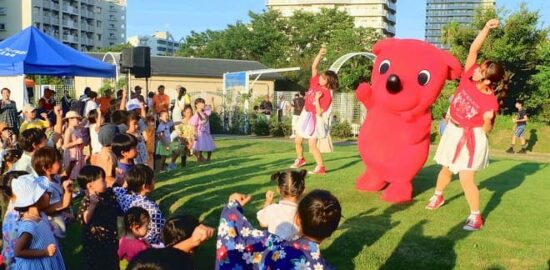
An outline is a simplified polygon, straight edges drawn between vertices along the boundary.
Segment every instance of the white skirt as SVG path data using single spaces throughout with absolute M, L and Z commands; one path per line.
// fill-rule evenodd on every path
M 461 171 L 477 171 L 483 169 L 488 166 L 489 162 L 488 155 L 488 140 L 486 135 L 482 128 L 480 127 L 473 128 L 473 130 L 475 141 L 475 147 L 471 166 L 469 166 L 470 158 L 470 154 L 466 144 L 461 148 L 458 157 L 454 160 L 458 145 L 464 134 L 464 129 L 456 126 L 456 125 L 450 122 L 445 129 L 442 137 L 437 149 L 434 159 L 438 164 L 448 167 L 451 172 L 455 174 Z
M 329 133 L 330 126 L 329 125 L 329 120 L 324 118 L 324 114 L 321 116 L 317 116 L 317 114 L 308 112 L 304 109 L 301 113 L 296 126 L 296 132 L 297 136 L 307 139 L 311 138 L 315 138 L 319 139 L 326 138 Z M 312 117 L 316 118 L 313 125 Z

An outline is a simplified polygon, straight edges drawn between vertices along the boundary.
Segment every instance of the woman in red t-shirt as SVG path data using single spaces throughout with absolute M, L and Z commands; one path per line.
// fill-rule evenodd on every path
M 454 95 L 449 108 L 450 120 L 438 146 L 434 160 L 443 166 L 438 176 L 435 192 L 426 208 L 432 210 L 439 208 L 444 202 L 442 194 L 446 186 L 450 183 L 452 175 L 458 173 L 463 190 L 471 212 L 463 229 L 471 231 L 479 230 L 483 225 L 479 205 L 479 191 L 474 180 L 475 172 L 484 168 L 488 165 L 488 145 L 487 134 L 491 131 L 498 108 L 498 103 L 493 88 L 502 78 L 504 74 L 504 70 L 500 64 L 490 61 L 484 61 L 480 66 L 476 64 L 478 53 L 490 30 L 498 27 L 500 21 L 493 19 L 488 21 L 471 45 L 465 64 L 465 69 L 457 89 Z
M 331 105 L 332 99 L 332 95 L 331 91 L 338 88 L 338 79 L 336 73 L 330 70 L 319 74 L 318 69 L 321 60 L 326 54 L 326 48 L 322 47 L 313 62 L 312 67 L 312 76 L 310 80 L 310 86 L 307 92 L 306 91 L 304 108 L 301 113 L 297 125 L 295 142 L 296 148 L 297 158 L 291 168 L 298 168 L 304 166 L 306 162 L 303 156 L 303 150 L 302 143 L 304 138 L 308 140 L 310 150 L 315 160 L 317 165 L 314 170 L 309 173 L 314 174 L 323 174 L 326 172 L 322 156 L 317 145 L 318 139 L 326 138 L 329 133 L 328 117 L 324 117 Z

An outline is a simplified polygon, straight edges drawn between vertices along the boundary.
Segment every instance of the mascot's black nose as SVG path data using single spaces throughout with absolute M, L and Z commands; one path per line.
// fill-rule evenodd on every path
M 402 89 L 402 85 L 400 80 L 398 76 L 394 74 L 391 74 L 388 78 L 387 80 L 386 87 L 389 93 L 394 94 L 395 94 L 399 93 Z

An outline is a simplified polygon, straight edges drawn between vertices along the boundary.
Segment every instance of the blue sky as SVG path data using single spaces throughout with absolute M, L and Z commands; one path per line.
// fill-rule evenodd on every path
M 199 32 L 208 29 L 219 30 L 225 28 L 227 24 L 231 24 L 239 20 L 248 22 L 248 11 L 259 12 L 265 10 L 265 0 L 154 0 L 130 0 L 128 5 L 127 20 L 128 36 L 143 34 L 149 34 L 155 31 L 169 30 L 177 40 L 193 31 Z M 424 39 L 425 0 L 397 0 L 397 37 Z M 545 26 L 550 26 L 550 0 L 526 0 L 530 9 L 540 10 Z M 503 6 L 510 10 L 517 10 L 522 0 L 497 0 L 497 6 Z

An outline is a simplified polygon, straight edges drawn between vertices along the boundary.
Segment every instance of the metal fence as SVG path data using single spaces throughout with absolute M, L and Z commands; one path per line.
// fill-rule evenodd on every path
M 339 122 L 346 121 L 351 124 L 361 124 L 365 116 L 366 112 L 363 105 L 359 103 L 355 96 L 355 93 L 333 93 L 331 114 L 337 118 Z M 280 96 L 285 96 L 285 99 L 290 102 L 294 96 L 298 92 L 276 92 L 275 97 L 278 103 Z M 274 103 L 274 106 L 277 106 L 277 103 Z
M 43 96 L 43 91 L 45 88 L 49 88 L 55 91 L 55 96 L 56 104 L 60 105 L 65 92 L 67 92 L 69 96 L 73 97 L 73 98 L 77 99 L 79 97 L 75 97 L 75 92 L 76 94 L 75 88 L 73 84 L 68 84 L 70 85 L 37 85 L 34 87 L 33 96 L 29 96 L 29 102 L 33 104 L 38 104 L 38 100 Z

